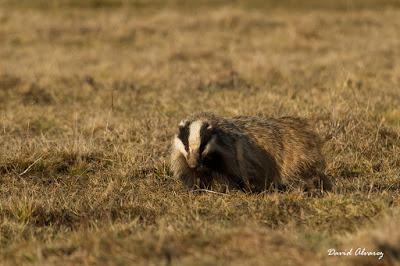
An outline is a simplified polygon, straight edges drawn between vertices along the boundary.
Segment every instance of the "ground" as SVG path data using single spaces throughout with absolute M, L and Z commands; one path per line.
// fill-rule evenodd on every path
M 270 1 L 237 1 L 233 3 L 202 1 L 192 5 L 187 1 L 119 1 L 115 0 L 79 1 L 4 1 L 0 2 L 0 263 L 8 265 L 90 265 L 349 265 L 399 264 L 400 173 L 400 9 L 397 1 L 337 1 L 336 5 L 315 1 L 286 1 L 276 6 Z M 312 196 L 299 191 L 250 194 L 232 191 L 228 194 L 187 192 L 171 174 L 168 163 L 169 147 L 180 120 L 195 111 L 210 111 L 227 116 L 240 114 L 278 116 L 290 115 L 308 118 L 323 139 L 328 172 L 335 185 L 334 191 L 321 196 Z M 376 257 L 328 257 L 328 249 L 345 250 L 359 247 L 386 253 L 381 261 Z

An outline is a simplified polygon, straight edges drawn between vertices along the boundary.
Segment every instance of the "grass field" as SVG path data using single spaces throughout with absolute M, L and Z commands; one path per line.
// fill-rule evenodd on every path
M 17 1 L 0 0 L 0 265 L 7 265 L 278 265 L 400 265 L 400 14 L 399 1 L 303 1 L 284 1 L 280 6 L 271 1 L 238 1 L 228 4 L 224 1 L 151 1 L 98 0 L 94 1 Z M 273 116 L 293 115 L 309 118 L 316 130 L 326 141 L 324 148 L 328 174 L 332 176 L 335 190 L 322 196 L 310 196 L 300 192 L 249 194 L 232 191 L 227 194 L 205 193 L 189 193 L 172 177 L 168 164 L 169 145 L 178 123 L 184 117 L 196 111 L 212 111 L 221 115 L 262 114 Z M 375 256 L 328 256 L 328 249 L 346 250 L 360 248 L 385 252 L 382 261 Z

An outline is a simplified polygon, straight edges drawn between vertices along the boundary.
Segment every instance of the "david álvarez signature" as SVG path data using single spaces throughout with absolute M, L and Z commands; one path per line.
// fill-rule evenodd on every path
M 376 258 L 380 260 L 384 257 L 384 253 L 381 251 L 376 251 L 368 250 L 365 248 L 355 248 L 357 249 L 352 248 L 347 250 L 337 251 L 336 249 L 332 248 L 330 249 L 328 249 L 328 256 L 373 256 L 378 257 Z

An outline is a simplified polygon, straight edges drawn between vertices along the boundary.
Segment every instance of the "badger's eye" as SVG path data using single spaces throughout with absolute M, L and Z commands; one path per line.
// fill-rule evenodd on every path
M 212 134 L 209 132 L 207 132 L 202 135 L 201 143 L 199 148 L 199 152 L 202 153 L 204 152 L 207 146 L 210 142 L 212 138 Z
M 178 137 L 182 142 L 184 145 L 186 150 L 188 150 L 188 145 L 189 129 L 187 125 L 183 126 L 184 127 L 179 126 Z
M 199 153 L 203 155 L 201 156 L 204 156 L 204 153 L 203 152 L 207 143 L 202 142 L 200 145 L 199 149 Z

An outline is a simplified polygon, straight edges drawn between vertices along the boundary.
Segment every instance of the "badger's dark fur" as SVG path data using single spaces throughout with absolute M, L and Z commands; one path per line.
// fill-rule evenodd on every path
M 314 188 L 325 190 L 331 189 L 331 184 L 329 180 L 324 174 L 325 163 L 321 151 L 321 142 L 319 138 L 310 128 L 305 120 L 291 117 L 273 118 L 241 116 L 230 118 L 223 118 L 210 113 L 198 113 L 179 123 L 179 130 L 173 141 L 171 159 L 171 168 L 175 176 L 181 179 L 188 188 L 210 188 L 215 179 L 231 187 L 235 187 L 244 191 L 255 192 L 260 192 L 273 187 L 296 186 L 302 183 L 306 189 Z

